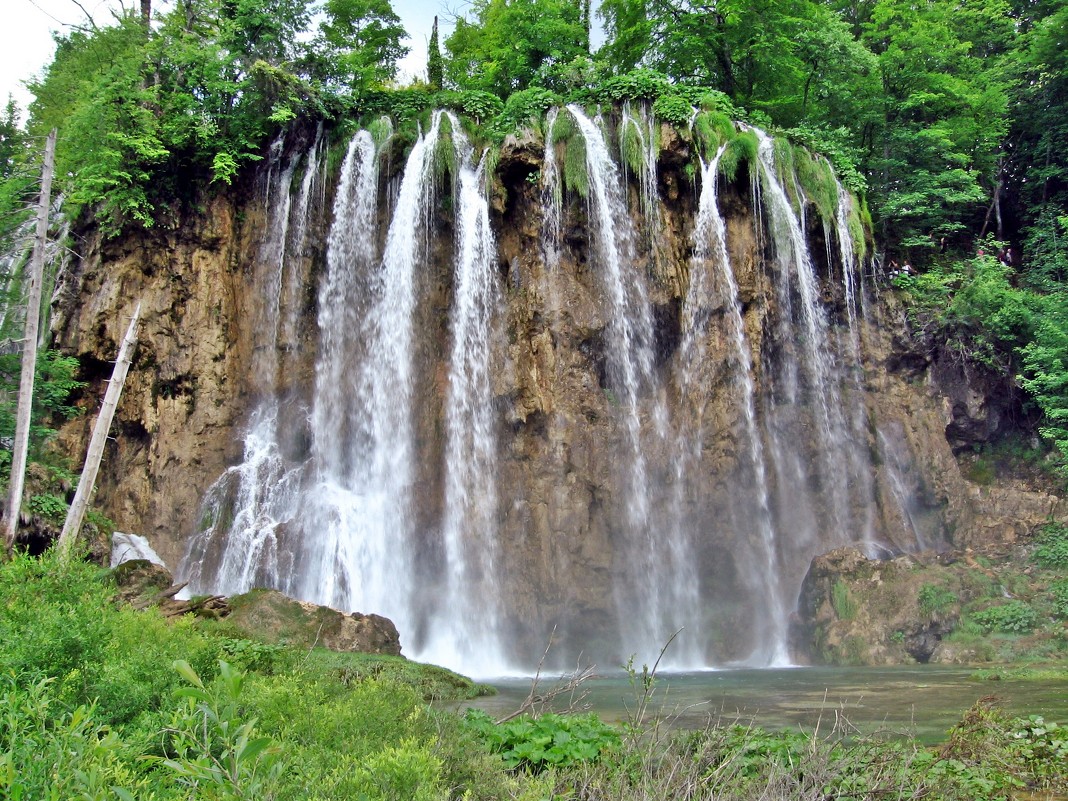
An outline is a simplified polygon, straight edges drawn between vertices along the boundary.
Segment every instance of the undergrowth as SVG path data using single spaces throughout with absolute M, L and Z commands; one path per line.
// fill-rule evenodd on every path
M 48 553 L 41 559 L 20 555 L 0 566 L 0 799 L 218 799 L 365 799 L 369 801 L 445 801 L 449 799 L 677 799 L 1000 799 L 1022 790 L 1056 793 L 1068 790 L 1068 741 L 1062 728 L 1039 717 L 1011 718 L 988 704 L 972 709 L 940 749 L 931 750 L 907 738 L 858 737 L 839 729 L 825 736 L 712 723 L 700 731 L 674 731 L 640 712 L 619 728 L 590 715 L 542 714 L 495 723 L 479 712 L 465 717 L 429 706 L 426 697 L 445 693 L 449 683 L 430 669 L 400 660 L 299 649 L 237 637 L 223 626 L 186 619 L 169 624 L 154 610 L 139 612 L 116 606 L 109 572 L 77 560 L 63 566 Z M 655 668 L 633 671 L 637 710 L 643 710 L 656 685 Z

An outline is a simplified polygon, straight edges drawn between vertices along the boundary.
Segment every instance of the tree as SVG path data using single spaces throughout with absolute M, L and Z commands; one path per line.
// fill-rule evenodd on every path
M 446 73 L 451 84 L 460 88 L 492 92 L 504 99 L 514 92 L 542 84 L 543 78 L 555 66 L 563 65 L 588 54 L 581 5 L 567 0 L 474 0 L 474 20 L 460 18 L 445 45 L 450 55 L 446 66 Z
M 327 79 L 356 93 L 368 88 L 386 83 L 396 77 L 397 63 L 409 50 L 401 44 L 406 33 L 388 0 L 327 0 L 324 9 L 327 18 L 320 27 L 319 56 Z
M 444 82 L 444 64 L 440 49 L 438 25 L 438 17 L 435 15 L 428 50 L 428 82 L 432 90 L 441 90 Z
M 6 553 L 10 555 L 14 545 L 18 528 L 30 438 L 31 415 L 36 371 L 41 298 L 54 168 L 56 133 L 55 129 L 49 133 L 44 154 L 36 233 L 28 284 L 20 384 L 16 424 L 9 482 L 8 500 L 5 512 L 6 534 Z
M 877 56 L 882 84 L 879 119 L 868 134 L 868 169 L 873 193 L 882 200 L 879 207 L 883 239 L 891 250 L 933 246 L 940 240 L 979 226 L 986 199 L 993 195 L 1000 145 L 1008 129 L 1007 104 L 1011 82 L 1004 72 L 1002 42 L 1011 39 L 1012 23 L 1003 0 L 978 0 L 965 15 L 958 4 L 942 0 L 919 5 L 903 0 L 877 0 L 864 27 L 864 41 Z

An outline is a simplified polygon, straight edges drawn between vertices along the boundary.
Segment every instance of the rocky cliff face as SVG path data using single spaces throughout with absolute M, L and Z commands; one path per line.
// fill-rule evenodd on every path
M 658 221 L 644 216 L 640 175 L 623 176 L 633 240 L 628 282 L 646 288 L 651 368 L 633 398 L 627 395 L 612 341 L 617 335 L 595 202 L 565 193 L 557 242 L 546 245 L 546 148 L 538 134 L 508 140 L 497 162 L 488 199 L 497 297 L 487 339 L 493 416 L 493 561 L 467 562 L 463 575 L 500 622 L 495 634 L 515 663 L 535 660 L 554 626 L 566 660 L 577 650 L 617 663 L 640 648 L 631 637 L 634 610 L 664 607 L 648 625 L 663 642 L 673 629 L 673 611 L 687 605 L 690 664 L 775 660 L 763 641 L 783 636 L 785 625 L 767 620 L 791 612 L 812 556 L 847 543 L 883 555 L 1025 537 L 1040 520 L 1068 512 L 1057 498 L 1003 487 L 980 489 L 963 478 L 953 449 L 1004 423 L 979 388 L 915 348 L 892 296 L 865 265 L 857 272 L 859 305 L 847 294 L 832 227 L 809 206 L 801 219 L 826 330 L 828 365 L 806 362 L 806 342 L 823 328 L 803 328 L 804 285 L 779 291 L 777 281 L 793 268 L 759 202 L 769 190 L 741 175 L 717 194 L 737 297 L 712 293 L 702 306 L 692 300 L 701 265 L 694 252 L 701 183 L 690 141 L 664 126 L 656 168 Z M 311 134 L 292 138 L 249 183 L 177 214 L 174 223 L 107 242 L 88 230 L 70 272 L 62 278 L 52 327 L 59 347 L 78 356 L 91 383 L 86 402 L 96 402 L 133 304 L 142 301 L 143 331 L 97 491 L 96 503 L 120 528 L 143 533 L 172 568 L 189 554 L 191 540 L 220 520 L 205 520 L 204 498 L 228 469 L 247 461 L 246 433 L 264 396 L 278 403 L 275 447 L 282 472 L 261 482 L 313 484 L 315 443 L 344 430 L 315 430 L 317 360 L 323 339 L 322 292 L 338 179 L 320 150 L 313 170 Z M 443 534 L 451 500 L 448 399 L 460 380 L 450 363 L 458 280 L 453 267 L 461 222 L 456 168 L 441 178 L 424 236 L 414 317 L 412 416 L 417 468 L 405 496 L 391 499 L 412 523 L 396 547 L 410 549 L 413 592 L 402 610 L 363 608 L 398 620 L 406 653 L 419 654 L 441 629 L 454 636 L 448 603 L 455 548 Z M 248 581 L 287 586 L 284 575 L 312 569 L 293 542 L 313 536 L 297 505 L 289 517 L 264 523 L 291 560 L 251 566 Z M 364 234 L 382 250 L 408 156 L 398 144 L 381 157 L 378 222 Z M 83 453 L 89 422 L 83 417 L 63 431 L 64 446 Z M 751 360 L 751 394 L 741 392 L 737 340 Z M 821 371 L 834 376 L 833 395 L 817 392 Z M 645 507 L 635 512 L 638 462 Z M 293 206 L 302 207 L 299 238 L 292 231 Z M 219 507 L 233 515 L 244 500 Z M 280 213 L 288 227 L 278 243 Z M 279 191 L 291 196 L 279 212 Z M 361 305 L 352 320 L 371 314 Z

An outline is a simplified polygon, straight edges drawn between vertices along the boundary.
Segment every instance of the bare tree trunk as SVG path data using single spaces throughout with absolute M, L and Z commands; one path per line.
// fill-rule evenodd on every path
M 53 129 L 47 139 L 42 172 L 41 190 L 38 208 L 36 234 L 28 278 L 29 282 L 26 310 L 19 394 L 6 515 L 6 551 L 8 555 L 12 552 L 18 528 L 28 452 L 30 423 L 36 363 L 44 264 L 45 258 L 57 131 Z
M 98 418 L 94 426 L 82 474 L 79 480 L 75 496 L 67 516 L 58 544 L 61 562 L 69 558 L 72 545 L 82 525 L 95 484 L 96 478 L 111 424 L 133 356 L 133 352 L 137 342 L 140 307 L 139 302 L 120 347 L 113 373 L 106 391 Z

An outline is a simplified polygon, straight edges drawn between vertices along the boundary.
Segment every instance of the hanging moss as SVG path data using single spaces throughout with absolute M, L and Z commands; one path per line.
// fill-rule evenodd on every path
M 563 167 L 564 180 L 568 189 L 575 192 L 584 198 L 588 196 L 589 190 L 589 179 L 586 160 L 586 142 L 580 133 L 572 136 L 567 142 Z
M 571 113 L 565 109 L 561 109 L 556 118 L 551 130 L 547 133 L 553 145 L 568 141 L 578 134 L 578 128 Z
M 394 133 L 394 127 L 391 119 L 387 116 L 383 115 L 372 121 L 367 127 L 369 133 L 376 148 L 380 150 L 383 146 Z
M 483 156 L 484 162 L 484 175 L 486 186 L 486 193 L 487 197 L 491 197 L 497 188 L 497 177 L 496 173 L 501 153 L 500 147 L 495 145 L 491 145 L 486 150 Z
M 858 207 L 863 201 L 859 203 L 856 199 L 850 205 L 849 212 L 847 216 L 847 228 L 854 245 L 855 254 L 858 259 L 862 261 L 867 255 L 867 249 L 866 228 L 862 218 L 862 214 Z
M 741 131 L 731 139 L 719 163 L 719 171 L 729 181 L 734 181 L 738 174 L 738 169 L 743 163 L 748 165 L 750 172 L 754 170 L 758 162 L 759 140 L 753 131 Z
M 633 116 L 625 115 L 621 121 L 620 138 L 621 159 L 634 174 L 640 174 L 644 167 L 644 144 L 642 140 L 641 122 Z
M 838 185 L 830 164 L 826 159 L 814 157 L 806 148 L 796 146 L 794 160 L 797 178 L 809 200 L 813 202 L 825 224 L 835 219 L 838 207 Z
M 706 158 L 711 158 L 723 143 L 730 141 L 737 135 L 733 122 L 728 115 L 715 111 L 703 111 L 696 116 L 693 127 L 694 135 Z
M 436 183 L 440 183 L 446 175 L 454 176 L 456 172 L 456 155 L 453 137 L 453 126 L 448 116 L 443 115 L 440 122 L 439 135 L 433 154 L 433 173 Z

